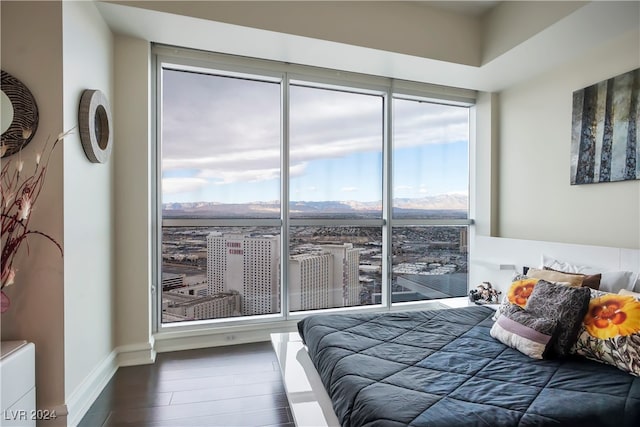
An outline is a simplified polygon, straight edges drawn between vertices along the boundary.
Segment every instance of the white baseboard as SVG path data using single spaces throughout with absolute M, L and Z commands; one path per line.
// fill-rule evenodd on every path
M 118 369 L 117 358 L 117 353 L 115 349 L 93 370 L 71 394 L 67 400 L 66 404 L 67 426 L 77 426 L 106 385 Z M 62 412 L 62 407 L 58 411 Z
M 155 363 L 156 353 L 153 338 L 149 342 L 142 344 L 125 345 L 116 348 L 118 366 L 121 367 L 138 365 L 151 364 Z
M 205 332 L 185 334 L 165 333 L 156 334 L 155 339 L 155 348 L 159 353 L 184 350 L 241 344 L 270 341 L 270 334 L 274 332 L 289 332 L 297 330 L 294 322 L 277 326 L 271 325 L 267 326 L 263 325 L 246 330 L 230 329 L 223 332 L 210 330 Z
M 79 424 L 99 395 L 116 372 L 119 367 L 146 364 L 151 364 L 155 362 L 156 353 L 153 347 L 153 342 L 143 344 L 122 346 L 115 349 L 92 371 L 72 393 L 67 399 L 66 405 L 61 405 L 55 408 L 56 413 L 66 417 L 66 427 L 74 427 Z

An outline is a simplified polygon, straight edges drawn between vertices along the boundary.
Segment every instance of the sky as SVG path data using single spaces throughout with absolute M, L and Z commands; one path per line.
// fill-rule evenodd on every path
M 164 69 L 163 76 L 162 121 L 162 186 L 163 202 L 199 202 L 240 203 L 280 200 L 280 85 L 275 83 Z M 382 200 L 382 175 L 383 101 L 379 96 L 293 85 L 290 89 L 290 197 L 292 201 L 350 201 L 369 202 Z M 394 198 L 412 198 L 451 193 L 468 194 L 468 109 L 407 100 L 394 99 L 393 170 Z

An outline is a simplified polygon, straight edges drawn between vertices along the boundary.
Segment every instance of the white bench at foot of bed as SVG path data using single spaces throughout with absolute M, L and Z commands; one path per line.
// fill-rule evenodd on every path
M 329 397 L 298 333 L 277 333 L 271 334 L 271 340 L 279 363 L 286 392 L 296 427 L 325 427 L 339 427 L 339 422 L 335 414 Z

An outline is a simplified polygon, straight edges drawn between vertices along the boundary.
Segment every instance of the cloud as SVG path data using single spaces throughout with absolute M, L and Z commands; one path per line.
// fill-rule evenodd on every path
M 394 148 L 408 147 L 426 144 L 458 142 L 468 140 L 469 134 L 469 110 L 465 108 L 436 104 L 424 103 L 406 100 L 394 100 Z
M 190 159 L 218 157 L 228 154 L 274 151 L 279 154 L 280 146 L 280 90 L 278 84 L 258 82 L 244 79 L 223 77 L 178 71 L 164 71 L 163 114 L 162 118 L 163 158 L 170 159 Z
M 293 193 L 298 194 L 303 194 L 307 195 L 311 193 L 314 193 L 318 191 L 318 188 L 314 186 L 309 186 L 307 187 L 298 189 L 294 191 L 293 192 Z
M 350 187 L 344 187 L 339 190 L 342 192 L 355 192 L 359 190 L 359 188 L 357 187 L 352 186 Z
M 162 178 L 162 187 L 163 193 L 170 194 L 177 194 L 187 192 L 197 191 L 205 187 L 208 183 L 207 179 L 195 178 L 171 177 L 173 178 Z
M 299 162 L 295 164 L 291 164 L 289 168 L 289 174 L 290 178 L 292 178 L 304 175 L 305 172 L 308 165 L 308 162 Z M 313 187 L 314 191 L 315 191 L 316 187 Z
M 218 170 L 214 171 L 210 170 L 203 170 L 198 173 L 197 177 L 209 180 L 216 185 L 228 184 L 238 182 L 253 182 L 266 181 L 280 178 L 280 168 L 273 168 L 271 169 L 265 168 L 263 169 L 237 170 Z
M 192 181 L 176 182 L 170 185 L 203 185 L 202 181 L 213 180 L 218 184 L 272 180 L 280 177 L 281 136 L 280 85 L 275 83 L 181 71 L 164 70 L 163 74 L 162 161 L 163 171 L 194 171 Z M 383 105 L 381 96 L 297 86 L 291 86 L 290 141 L 289 154 L 291 178 L 302 176 L 307 172 L 309 162 L 322 159 L 343 158 L 358 152 L 382 152 L 383 130 Z M 468 109 L 396 99 L 394 103 L 394 148 L 399 148 L 464 140 L 468 139 Z

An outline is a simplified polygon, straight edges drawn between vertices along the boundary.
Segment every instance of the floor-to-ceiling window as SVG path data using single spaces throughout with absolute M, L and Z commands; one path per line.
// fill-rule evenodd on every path
M 469 110 L 473 98 L 447 94 L 456 90 L 394 81 L 390 79 L 241 58 L 156 47 L 158 258 L 157 268 L 158 310 L 161 324 L 216 319 L 223 321 L 287 317 L 291 313 L 328 309 L 352 309 L 361 305 L 387 310 L 394 304 L 467 295 L 467 255 L 469 159 Z
M 314 86 L 313 82 L 290 84 L 289 141 L 289 261 L 288 290 L 290 311 L 345 307 L 374 304 L 371 295 L 382 283 L 382 273 L 380 269 L 368 271 L 365 278 L 359 267 L 381 253 L 368 251 L 370 244 L 382 241 L 383 214 L 381 201 L 383 192 L 384 98 L 382 93 L 363 92 L 354 87 L 328 88 Z
M 435 299 L 467 295 L 467 241 L 468 225 L 459 225 L 468 219 L 469 110 L 459 106 L 430 102 L 398 95 L 393 98 L 393 116 L 392 163 L 393 167 L 392 236 L 391 241 L 393 257 L 392 268 L 392 302 Z

